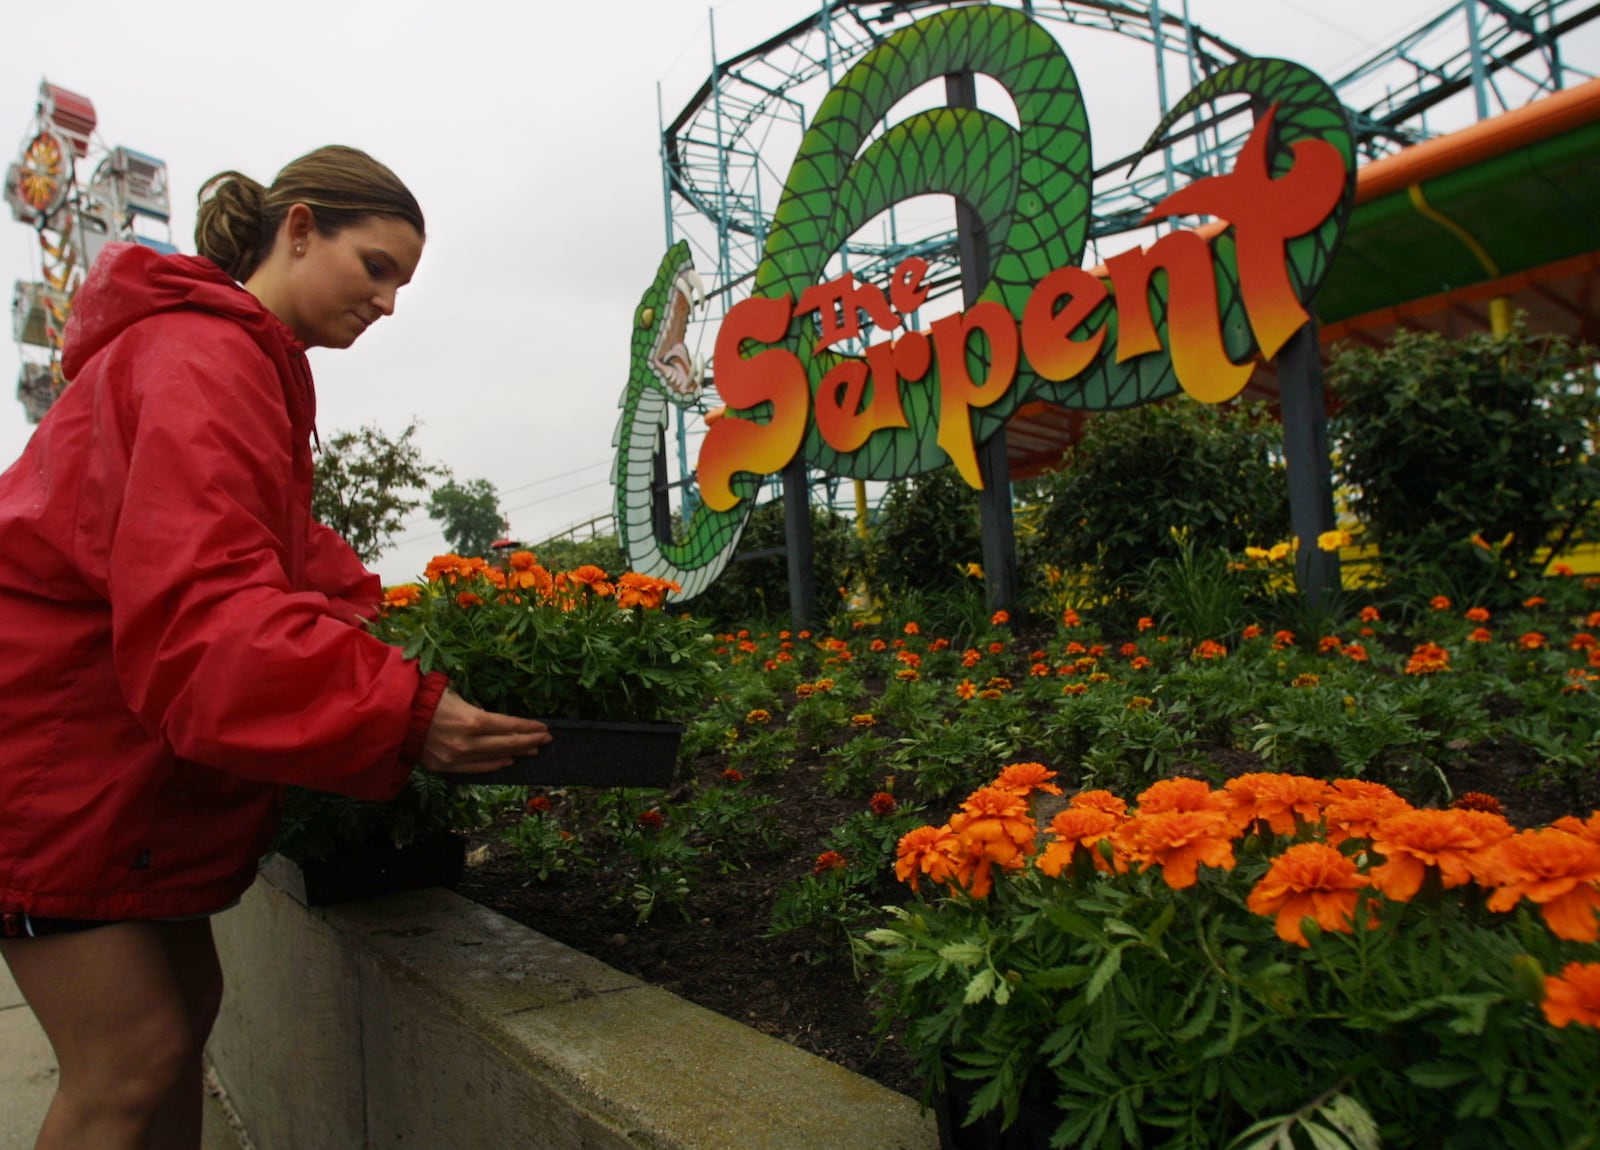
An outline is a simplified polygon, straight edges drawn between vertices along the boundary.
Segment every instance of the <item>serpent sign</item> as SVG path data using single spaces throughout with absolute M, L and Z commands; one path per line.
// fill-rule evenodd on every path
M 1185 96 L 1153 130 L 1146 154 L 1182 116 L 1228 95 L 1247 95 L 1261 113 L 1231 172 L 1195 181 L 1155 205 L 1145 222 L 1195 214 L 1216 217 L 1213 228 L 1168 232 L 1148 247 L 1113 255 L 1097 273 L 1082 269 L 1092 197 L 1090 131 L 1076 75 L 1054 36 L 1018 10 L 983 4 L 946 10 L 902 29 L 865 54 L 826 96 L 806 132 L 776 211 L 750 296 L 729 309 L 716 334 L 712 366 L 726 414 L 708 427 L 695 468 L 702 504 L 677 538 L 660 538 L 651 513 L 657 446 L 670 404 L 688 406 L 699 398 L 702 374 L 685 347 L 686 326 L 703 293 L 684 242 L 671 247 L 635 313 L 630 374 L 614 443 L 618 530 L 634 569 L 679 582 L 687 599 L 708 587 L 732 557 L 761 480 L 799 456 L 817 470 L 858 479 L 895 480 L 952 463 L 973 487 L 982 486 L 975 451 L 1025 403 L 1042 400 L 1068 408 L 1106 411 L 1186 392 L 1206 402 L 1223 402 L 1242 391 L 1258 357 L 1271 358 L 1309 318 L 1305 305 L 1327 274 L 1355 194 L 1353 140 L 1344 108 L 1322 79 L 1291 61 L 1256 58 L 1219 70 Z M 970 204 L 988 236 L 991 276 L 974 304 L 914 331 L 905 321 L 928 295 L 922 260 L 905 259 L 883 287 L 844 276 L 821 282 L 828 260 L 853 232 L 901 199 L 945 193 Z M 917 113 L 872 136 L 895 102 L 931 79 L 962 72 L 983 72 L 1005 88 L 1015 104 L 1018 126 L 976 108 L 948 107 Z M 863 355 L 843 355 L 833 344 L 867 340 Z

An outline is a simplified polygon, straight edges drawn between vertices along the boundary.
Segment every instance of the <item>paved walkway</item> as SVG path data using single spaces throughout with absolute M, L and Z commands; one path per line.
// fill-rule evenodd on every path
M 0 1150 L 32 1150 L 37 1131 L 54 1093 L 57 1069 L 52 1049 L 12 979 L 8 968 L 0 961 Z M 204 1150 L 242 1150 L 243 1144 L 230 1128 L 223 1106 L 209 1092 L 206 1100 Z

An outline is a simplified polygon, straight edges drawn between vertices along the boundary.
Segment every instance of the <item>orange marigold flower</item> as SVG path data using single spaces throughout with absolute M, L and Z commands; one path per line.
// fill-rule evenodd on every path
M 665 824 L 665 815 L 658 809 L 653 808 L 640 813 L 635 820 L 637 826 L 643 829 L 659 829 Z
M 1360 621 L 1367 623 L 1379 621 L 1381 617 L 1378 609 L 1374 606 L 1368 605 L 1360 609 L 1359 616 Z
M 1363 644 L 1357 643 L 1350 643 L 1345 646 L 1342 653 L 1348 658 L 1357 662 L 1365 662 L 1369 661 L 1369 656 Z
M 1424 642 L 1416 647 L 1405 668 L 1405 673 L 1409 675 L 1425 675 L 1449 670 L 1449 651 L 1430 642 Z
M 1600 611 L 1593 611 L 1586 617 L 1585 624 L 1586 628 L 1600 628 Z
M 1007 624 L 1010 620 L 1010 616 L 1008 611 L 1002 609 L 995 611 L 990 620 L 991 625 L 998 626 Z
M 888 649 L 888 643 L 883 638 L 874 638 L 869 644 L 869 650 L 873 652 L 882 652 Z
M 1324 780 L 1289 774 L 1270 772 L 1251 772 L 1226 781 L 1222 794 L 1233 826 L 1242 832 L 1258 821 L 1265 821 L 1273 833 L 1287 835 L 1296 833 L 1298 822 L 1315 823 L 1320 818 L 1322 802 L 1333 792 Z
M 1081 655 L 1087 653 L 1087 647 L 1079 641 L 1072 641 L 1067 643 L 1064 649 L 1065 653 L 1071 655 Z
M 1595 636 L 1587 632 L 1579 632 L 1573 636 L 1568 645 L 1571 650 L 1584 650 L 1594 648 L 1596 644 Z
M 1119 654 L 1126 658 L 1130 658 L 1138 654 L 1139 649 L 1137 643 L 1131 642 L 1123 643 L 1119 648 Z
M 1566 964 L 1559 976 L 1545 976 L 1545 994 L 1542 1010 L 1548 1022 L 1555 1027 L 1564 1027 L 1574 1022 L 1587 1026 L 1600 1028 L 1600 963 L 1581 963 L 1574 961 Z
M 1464 617 L 1467 621 L 1481 624 L 1489 621 L 1492 615 L 1488 610 L 1481 607 L 1475 607 L 1467 610 L 1464 614 Z
M 1555 563 L 1552 569 L 1552 573 L 1559 577 L 1572 577 L 1575 573 L 1574 569 L 1567 563 Z
M 900 881 L 908 883 L 914 892 L 919 889 L 919 879 L 924 876 L 937 883 L 946 883 L 955 876 L 954 856 L 959 849 L 959 839 L 949 826 L 923 826 L 909 832 L 900 838 L 897 848 L 896 875 Z
M 1152 664 L 1151 660 L 1147 656 L 1135 656 L 1130 662 L 1129 665 L 1131 669 L 1140 670 L 1149 668 Z
M 909 621 L 903 626 L 903 634 L 915 636 L 920 634 L 920 625 L 915 621 Z
M 1013 686 L 1011 680 L 1003 676 L 995 676 L 990 678 L 986 685 L 992 689 L 1001 691 L 1010 690 Z
M 1370 871 L 1373 886 L 1386 896 L 1400 902 L 1414 897 L 1430 869 L 1438 874 L 1444 889 L 1455 888 L 1473 879 L 1480 864 L 1478 856 L 1485 848 L 1514 833 L 1503 817 L 1475 811 L 1437 810 L 1415 810 L 1388 817 L 1380 822 L 1371 837 L 1373 848 L 1388 860 Z
M 403 608 L 411 606 L 420 601 L 422 597 L 422 588 L 415 584 L 404 584 L 387 589 L 384 595 L 383 604 L 384 608 Z
M 1297 675 L 1291 682 L 1291 687 L 1304 688 L 1311 688 L 1320 685 L 1320 676 L 1314 673 L 1306 672 Z
M 1529 631 L 1521 635 L 1518 640 L 1518 645 L 1522 648 L 1528 650 L 1537 650 L 1544 646 L 1546 639 L 1545 634 L 1535 631 Z
M 964 678 L 956 687 L 955 690 L 958 696 L 963 699 L 970 699 L 974 697 L 977 692 L 977 686 L 969 679 Z
M 1275 650 L 1286 648 L 1295 644 L 1296 638 L 1293 632 L 1286 630 L 1279 630 L 1274 633 L 1272 641 L 1272 645 Z
M 901 650 L 895 656 L 896 660 L 909 667 L 914 669 L 920 667 L 921 660 L 921 656 L 914 652 L 907 650 Z
M 1052 673 L 1048 664 L 1043 662 L 1037 662 L 1030 665 L 1029 670 L 1030 677 L 1049 677 Z
M 1055 876 L 1071 866 L 1081 850 L 1098 870 L 1109 872 L 1113 867 L 1098 850 L 1096 845 L 1108 837 L 1123 820 L 1118 815 L 1106 810 L 1085 806 L 1074 806 L 1058 812 L 1048 827 L 1053 839 L 1039 856 L 1035 864 L 1044 874 Z M 1125 864 L 1117 869 L 1126 870 Z
M 1385 785 L 1364 780 L 1342 779 L 1332 783 L 1322 811 L 1325 839 L 1332 846 L 1351 838 L 1369 838 L 1383 819 L 1412 810 L 1410 804 Z
M 1486 793 L 1474 791 L 1469 791 L 1461 794 L 1450 803 L 1451 809 L 1480 811 L 1498 815 L 1504 815 L 1504 806 L 1496 797 Z
M 1063 684 L 1062 691 L 1062 695 L 1081 695 L 1087 692 L 1088 688 L 1085 683 L 1077 682 Z
M 968 857 L 957 866 L 962 870 L 962 881 L 974 894 L 978 892 L 972 865 L 986 859 L 1007 868 L 1014 868 L 1035 851 L 1036 824 L 1031 816 L 1027 800 L 1020 795 L 991 786 L 973 792 L 949 821 L 950 827 L 965 845 Z
M 1473 643 L 1490 643 L 1493 639 L 1492 633 L 1486 628 L 1479 627 L 1471 631 L 1466 637 L 1467 641 Z
M 618 578 L 616 593 L 618 605 L 624 608 L 637 606 L 647 609 L 659 608 L 665 600 L 667 593 L 681 591 L 681 586 L 677 581 L 661 579 L 635 572 L 628 572 Z
M 1063 626 L 1069 628 L 1080 626 L 1080 618 L 1078 614 L 1075 610 L 1069 608 L 1063 611 Z
M 1002 654 L 1005 650 L 1005 643 L 998 641 L 989 643 L 987 649 L 990 654 Z
M 1143 710 L 1147 709 L 1153 705 L 1153 699 L 1149 697 L 1136 695 L 1131 697 L 1126 705 L 1126 710 Z
M 1127 805 L 1125 801 L 1108 790 L 1096 789 L 1077 793 L 1069 801 L 1069 805 L 1076 808 L 1094 809 L 1111 813 L 1120 819 L 1126 815 Z
M 733 783 L 743 782 L 745 778 L 744 774 L 736 768 L 729 767 L 723 770 L 722 777 L 726 782 Z
M 881 791 L 873 794 L 869 802 L 869 808 L 873 814 L 883 818 L 897 811 L 898 805 L 893 795 L 885 791 Z
M 920 681 L 920 672 L 914 669 L 908 667 L 903 668 L 896 672 L 896 679 L 901 681 L 912 682 Z
M 1251 640 L 1260 637 L 1263 633 L 1263 629 L 1257 624 L 1253 623 L 1248 625 L 1243 629 L 1242 636 L 1243 640 Z
M 749 710 L 745 718 L 746 723 L 753 724 L 765 724 L 770 723 L 772 716 L 771 712 L 762 708 Z
M 859 727 L 869 727 L 875 725 L 877 721 L 875 716 L 870 713 L 860 713 L 852 716 L 851 721 L 852 724 Z
M 1142 632 L 1155 628 L 1155 622 L 1153 618 L 1148 616 L 1138 618 L 1136 626 L 1138 631 Z
M 1132 862 L 1161 867 L 1163 880 L 1173 889 L 1185 889 L 1196 884 L 1199 864 L 1230 870 L 1236 864 L 1226 815 L 1221 810 L 1163 810 L 1153 814 L 1141 813 L 1119 826 L 1111 835 L 1115 851 Z
M 464 608 L 472 606 L 483 605 L 484 599 L 479 595 L 470 591 L 461 591 L 456 595 L 455 600 L 456 604 Z
M 1525 600 L 1522 604 L 1524 608 L 1533 609 L 1545 605 L 1546 601 L 1543 596 L 1534 595 Z
M 1036 791 L 1056 795 L 1062 794 L 1060 787 L 1051 781 L 1057 777 L 1057 773 L 1038 762 L 1020 762 L 1005 766 L 991 785 L 996 788 L 1025 797 Z
M 1157 781 L 1135 797 L 1139 814 L 1149 814 L 1176 811 L 1219 811 L 1228 809 L 1228 802 L 1220 792 L 1215 792 L 1202 780 L 1190 778 L 1172 778 Z
M 591 594 L 602 598 L 611 596 L 615 589 L 606 572 L 596 565 L 584 564 L 565 574 L 572 583 L 587 588 Z
M 1600 845 L 1559 828 L 1527 830 L 1502 839 L 1485 852 L 1480 867 L 1482 884 L 1494 888 L 1486 905 L 1497 913 L 1511 910 L 1524 896 L 1538 905 L 1550 931 L 1565 940 L 1593 943 L 1600 937 Z
M 837 851 L 827 850 L 818 855 L 814 863 L 812 876 L 819 876 L 831 870 L 844 869 L 848 864 L 844 856 Z
M 1595 811 L 1586 819 L 1580 819 L 1575 816 L 1565 816 L 1556 820 L 1552 826 L 1600 844 L 1600 811 Z
M 1324 636 L 1319 641 L 1319 653 L 1338 652 L 1342 651 L 1343 647 L 1343 643 L 1341 638 L 1337 636 Z
M 1452 605 L 1451 601 L 1447 596 L 1441 595 L 1436 595 L 1429 600 L 1429 606 L 1434 610 L 1441 611 L 1450 609 Z
M 940 637 L 933 640 L 929 647 L 929 651 L 936 652 L 948 649 L 950 645 L 949 639 L 944 637 Z
M 1294 845 L 1273 861 L 1267 873 L 1247 897 L 1247 907 L 1256 914 L 1275 917 L 1275 931 L 1280 939 L 1305 947 L 1309 945 L 1302 928 L 1303 919 L 1310 917 L 1326 932 L 1350 932 L 1361 889 L 1369 885 L 1368 877 L 1360 874 L 1352 860 L 1325 843 L 1311 842 Z
M 541 814 L 550 811 L 552 804 L 548 797 L 540 795 L 528 799 L 526 805 L 526 812 L 531 815 Z
M 978 697 L 984 700 L 991 701 L 997 700 L 1004 697 L 1002 691 L 994 688 L 988 688 L 979 692 Z
M 1192 653 L 1196 659 L 1214 659 L 1224 657 L 1228 654 L 1226 646 L 1214 640 L 1202 640 Z

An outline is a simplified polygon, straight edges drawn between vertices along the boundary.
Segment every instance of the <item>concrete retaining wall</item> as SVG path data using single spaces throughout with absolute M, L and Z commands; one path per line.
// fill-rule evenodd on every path
M 451 892 L 438 889 L 310 910 L 265 876 L 237 907 L 214 920 L 229 986 L 208 1053 L 257 1150 L 361 1150 L 396 1147 L 457 1150 L 533 1147 L 554 1150 L 937 1150 L 933 1117 L 920 1114 L 915 1100 L 626 975 Z

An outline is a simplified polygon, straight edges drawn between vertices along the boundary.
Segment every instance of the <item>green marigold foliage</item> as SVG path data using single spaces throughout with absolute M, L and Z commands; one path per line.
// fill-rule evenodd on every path
M 1036 482 L 1026 536 L 1030 563 L 1070 572 L 1086 571 L 1088 594 L 1114 602 L 1127 598 L 1130 580 L 1144 572 L 1153 559 L 1177 556 L 1180 537 L 1189 539 L 1197 550 L 1235 550 L 1285 539 L 1289 530 L 1287 483 L 1281 460 L 1281 431 L 1261 404 L 1210 405 L 1183 399 L 1102 414 L 1090 421 L 1080 442 L 1067 453 L 1063 467 Z
M 1477 334 L 1453 341 L 1434 333 L 1400 332 L 1385 349 L 1345 346 L 1334 356 L 1327 379 L 1338 406 L 1332 425 L 1341 478 L 1351 488 L 1351 506 L 1382 553 L 1389 576 L 1413 575 L 1433 590 L 1465 596 L 1469 590 L 1498 584 L 1505 597 L 1509 583 L 1552 547 L 1594 535 L 1600 473 L 1590 460 L 1594 422 L 1600 414 L 1594 369 L 1595 351 L 1559 337 L 1531 334 L 1519 325 L 1503 336 Z

